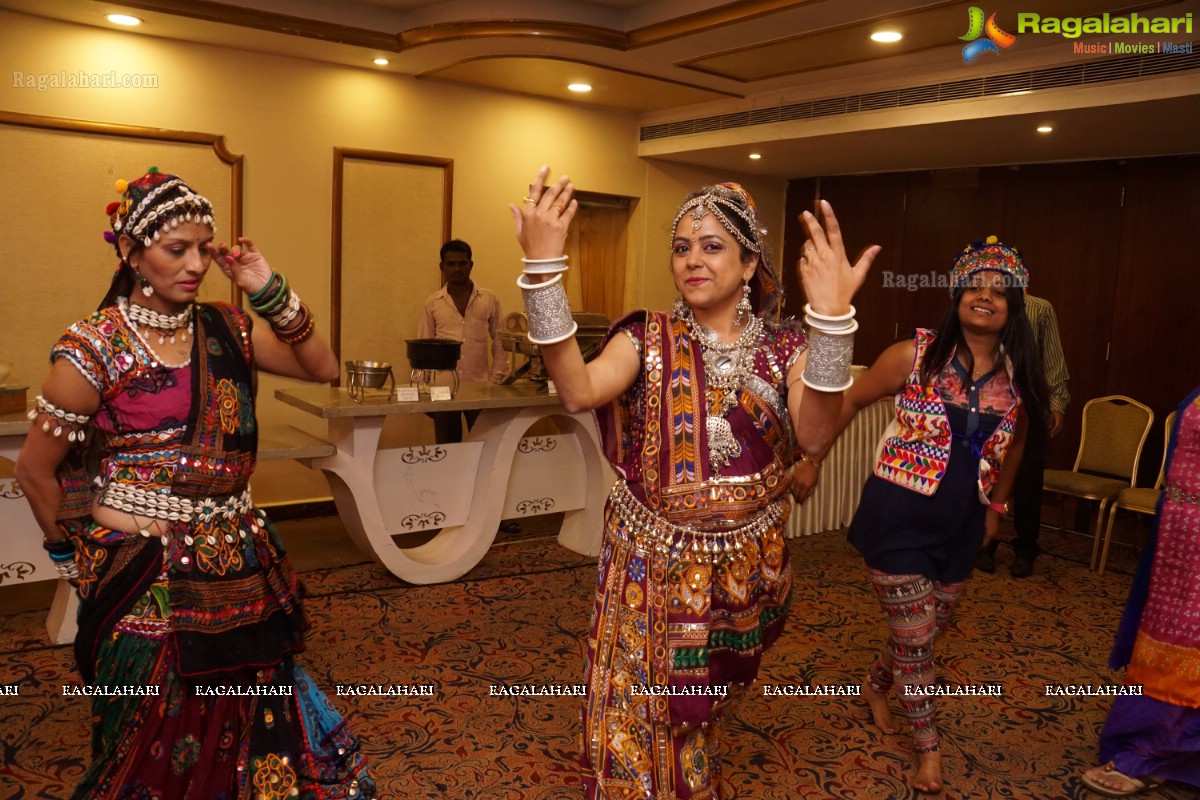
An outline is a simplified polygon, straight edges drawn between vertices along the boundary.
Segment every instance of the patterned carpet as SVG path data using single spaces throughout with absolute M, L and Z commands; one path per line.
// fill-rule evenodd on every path
M 431 684 L 433 696 L 400 698 L 353 696 L 335 698 L 372 758 L 382 797 L 481 800 L 557 800 L 581 797 L 575 766 L 577 698 L 494 696 L 492 685 L 578 684 L 595 571 L 594 564 L 541 535 L 496 545 L 483 564 L 458 583 L 422 587 L 403 584 L 370 562 L 305 570 L 313 629 L 304 663 L 330 693 L 339 684 Z M 1047 697 L 1046 684 L 1111 684 L 1117 681 L 1104 665 L 1135 560 L 1130 548 L 1115 552 L 1112 571 L 1100 578 L 1085 568 L 1091 541 L 1048 531 L 1035 576 L 1019 583 L 1008 578 L 1006 549 L 996 576 L 978 575 L 969 586 L 959 616 L 938 647 L 939 676 L 951 685 L 1000 684 L 1003 697 L 945 697 L 939 703 L 948 798 L 1095 798 L 1074 777 L 1094 760 L 1096 738 L 1110 701 L 1102 697 Z M 866 800 L 911 797 L 905 778 L 915 757 L 908 733 L 883 737 L 867 726 L 866 709 L 854 697 L 770 697 L 759 694 L 740 708 L 728 728 L 726 772 L 744 799 L 847 798 Z M 64 798 L 87 759 L 87 700 L 61 697 L 61 684 L 76 681 L 70 648 L 45 645 L 42 611 L 0 616 L 0 684 L 20 684 L 21 696 L 0 697 L 0 798 Z M 880 615 L 857 557 L 837 533 L 792 541 L 796 592 L 785 637 L 766 660 L 761 681 L 774 684 L 857 684 L 884 635 Z M 337 543 L 344 535 L 336 518 L 303 523 Z M 1194 790 L 1172 784 L 1147 797 L 1196 798 Z

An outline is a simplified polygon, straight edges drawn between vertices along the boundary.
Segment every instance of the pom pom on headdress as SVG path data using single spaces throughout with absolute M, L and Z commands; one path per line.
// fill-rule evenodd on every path
M 118 194 L 123 194 L 127 191 L 128 187 L 128 182 L 123 179 L 118 179 L 115 183 L 115 189 Z

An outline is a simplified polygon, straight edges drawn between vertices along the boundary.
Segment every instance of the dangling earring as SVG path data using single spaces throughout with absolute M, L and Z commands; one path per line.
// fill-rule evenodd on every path
M 674 316 L 680 319 L 685 319 L 690 312 L 690 308 L 681 295 L 677 295 L 673 303 L 672 312 Z
M 136 272 L 137 280 L 143 294 L 147 298 L 153 296 L 154 290 L 148 281 L 140 272 Z
M 743 285 L 743 295 L 736 306 L 737 313 L 736 324 L 741 325 L 753 312 L 753 308 L 750 300 L 751 288 L 748 281 Z

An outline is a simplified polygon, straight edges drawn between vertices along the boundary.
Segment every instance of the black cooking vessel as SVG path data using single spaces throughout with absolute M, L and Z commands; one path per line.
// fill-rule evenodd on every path
M 437 339 L 406 339 L 407 355 L 411 368 L 415 370 L 455 370 L 460 356 L 461 342 L 455 340 Z

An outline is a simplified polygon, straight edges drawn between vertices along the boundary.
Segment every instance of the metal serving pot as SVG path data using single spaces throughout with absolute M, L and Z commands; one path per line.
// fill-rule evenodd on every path
M 461 350 L 461 342 L 455 340 L 439 339 L 410 339 L 406 341 L 408 359 L 413 370 L 437 371 L 451 371 L 456 369 Z
M 388 390 L 389 395 L 394 391 L 395 381 L 391 366 L 388 362 L 366 361 L 346 361 L 347 381 L 347 389 L 349 396 L 357 402 L 361 402 L 367 389 L 382 389 L 390 383 Z

